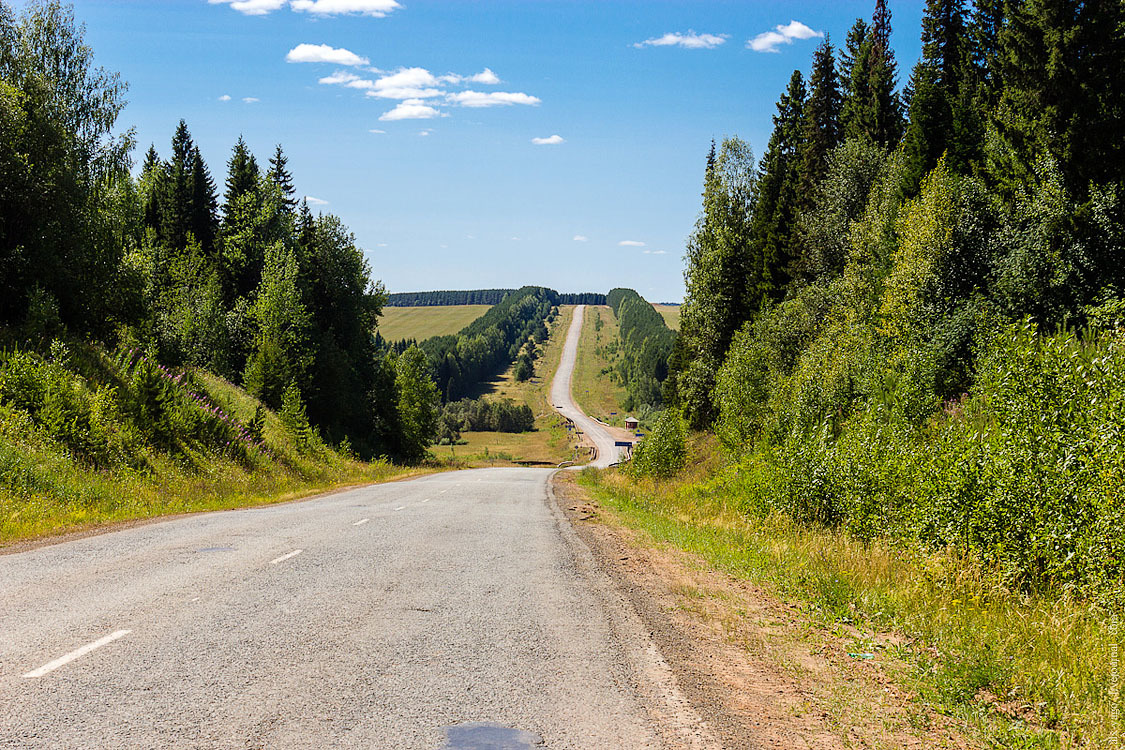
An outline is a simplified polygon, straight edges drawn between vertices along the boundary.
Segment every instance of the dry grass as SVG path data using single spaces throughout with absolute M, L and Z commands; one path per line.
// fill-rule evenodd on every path
M 679 330 L 680 313 L 681 305 L 674 305 L 654 304 L 653 307 L 664 319 L 666 325 L 673 330 Z
M 446 306 L 403 307 L 385 307 L 377 325 L 379 332 L 386 341 L 393 341 L 412 338 L 420 341 L 435 336 L 455 334 L 489 310 L 489 305 L 452 305 Z

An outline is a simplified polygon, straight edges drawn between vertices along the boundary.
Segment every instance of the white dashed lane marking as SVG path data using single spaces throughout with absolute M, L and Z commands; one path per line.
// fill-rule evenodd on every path
M 270 561 L 270 565 L 274 565 L 294 557 L 302 553 L 304 550 L 298 549 Z
M 23 675 L 24 678 L 36 678 L 41 677 L 97 649 L 129 634 L 131 630 L 117 630 L 102 638 L 81 647 L 37 669 Z
M 399 511 L 404 510 L 406 506 L 400 506 L 394 509 L 395 511 Z
M 357 521 L 352 524 L 354 526 L 359 526 L 368 523 L 370 519 L 368 518 L 364 518 Z

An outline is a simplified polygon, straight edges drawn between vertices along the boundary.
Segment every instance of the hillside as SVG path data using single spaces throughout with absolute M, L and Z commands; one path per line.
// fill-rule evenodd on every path
M 109 353 L 96 346 L 55 343 L 47 356 L 16 350 L 0 355 L 0 545 L 75 529 L 167 514 L 221 509 L 281 501 L 351 483 L 377 481 L 404 475 L 406 470 L 381 461 L 364 463 L 326 445 L 304 415 L 303 405 L 290 394 L 281 413 L 276 413 L 235 385 L 199 369 L 165 369 L 140 352 L 124 349 Z

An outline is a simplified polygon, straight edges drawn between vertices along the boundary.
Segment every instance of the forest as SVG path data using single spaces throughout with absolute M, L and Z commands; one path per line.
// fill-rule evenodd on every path
M 777 102 L 772 134 L 759 160 L 740 138 L 713 144 L 705 160 L 702 210 L 687 245 L 685 301 L 665 392 L 695 429 L 714 430 L 739 469 L 748 514 L 780 512 L 802 524 L 844 530 L 860 539 L 889 538 L 926 550 L 955 549 L 999 571 L 1005 586 L 1018 591 L 1068 591 L 1112 599 L 1125 590 L 1125 462 L 1125 353 L 1122 346 L 1125 283 L 1125 140 L 1125 6 L 1117 2 L 927 0 L 923 22 L 921 58 L 903 78 L 891 48 L 891 15 L 885 0 L 877 0 L 871 21 L 857 19 L 840 48 L 826 37 L 816 50 L 808 77 L 796 70 Z
M 634 290 L 617 288 L 607 294 L 607 303 L 612 309 L 619 323 L 619 356 L 614 366 L 614 377 L 626 387 L 627 395 L 622 407 L 625 411 L 633 411 L 643 406 L 657 407 L 661 404 L 661 387 L 667 376 L 667 365 L 676 335 L 666 324 L 662 316 L 642 297 Z
M 4 383 L 17 382 L 11 367 L 67 367 L 65 358 L 52 357 L 52 344 L 92 345 L 113 361 L 127 362 L 126 352 L 142 352 L 151 366 L 186 373 L 197 367 L 241 386 L 271 409 L 299 411 L 329 444 L 345 443 L 364 457 L 417 458 L 433 438 L 437 404 L 430 405 L 428 371 L 413 353 L 377 349 L 373 335 L 385 296 L 350 232 L 336 216 L 313 213 L 299 195 L 280 144 L 261 163 L 241 137 L 231 148 L 221 189 L 182 120 L 163 156 L 150 145 L 136 177 L 131 172 L 132 131 L 115 134 L 116 119 L 125 105 L 126 85 L 117 75 L 96 67 L 71 10 L 53 1 L 30 4 L 18 20 L 8 4 L 0 3 L 0 311 L 0 335 L 7 350 L 20 352 L 5 363 Z M 27 412 L 49 434 L 65 429 L 48 419 L 49 409 Z M 119 388 L 102 396 L 129 412 L 127 389 Z M 0 400 L 13 403 L 6 384 Z M 151 428 L 137 412 L 142 432 Z M 418 422 L 415 406 L 429 416 Z
M 506 295 L 517 290 L 507 289 L 485 289 L 481 290 L 467 290 L 395 293 L 387 294 L 385 304 L 391 306 L 411 307 L 420 306 L 499 304 Z M 566 293 L 558 295 L 558 305 L 585 304 L 595 305 L 606 304 L 604 294 L 592 293 Z

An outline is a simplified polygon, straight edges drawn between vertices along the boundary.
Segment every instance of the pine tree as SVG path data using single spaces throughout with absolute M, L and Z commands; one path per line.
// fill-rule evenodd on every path
M 256 193 L 258 188 L 259 170 L 257 163 L 254 157 L 249 151 L 241 135 L 233 148 L 231 157 L 228 162 L 228 174 L 224 199 L 224 217 L 228 219 L 237 198 L 248 193 Z
M 845 47 L 841 55 L 840 68 L 840 77 L 843 83 L 843 93 L 841 105 L 840 124 L 842 136 L 847 139 L 865 136 L 864 122 L 867 97 L 867 86 L 870 50 L 870 30 L 864 19 L 856 19 L 848 34 Z
M 294 197 L 296 192 L 291 173 L 287 168 L 287 158 L 283 152 L 282 147 L 279 143 L 275 148 L 275 153 L 269 160 L 270 167 L 266 177 L 277 185 L 281 193 L 283 202 L 287 210 L 291 212 L 296 208 L 298 202 Z
M 827 35 L 814 54 L 801 157 L 798 201 L 803 209 L 811 202 L 816 186 L 826 173 L 828 153 L 840 143 L 840 116 L 841 98 L 833 48 Z

